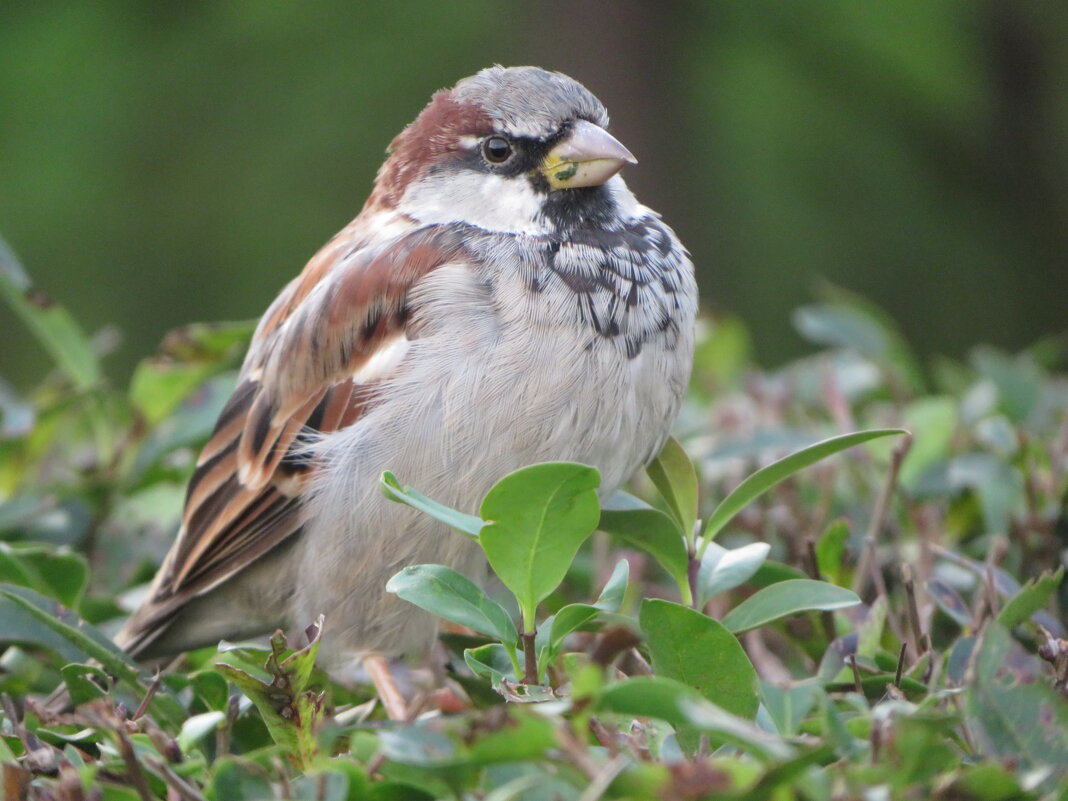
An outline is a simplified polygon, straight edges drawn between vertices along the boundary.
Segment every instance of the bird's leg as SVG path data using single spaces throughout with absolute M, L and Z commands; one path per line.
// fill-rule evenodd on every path
M 372 653 L 363 658 L 363 664 L 390 719 L 397 721 L 406 721 L 408 717 L 408 710 L 406 701 L 398 688 L 391 673 L 387 659 L 379 654 Z

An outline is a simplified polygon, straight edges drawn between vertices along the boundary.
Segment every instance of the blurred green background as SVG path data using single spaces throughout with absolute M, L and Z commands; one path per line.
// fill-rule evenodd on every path
M 625 175 L 643 202 L 662 212 L 694 254 L 706 308 L 740 313 L 752 331 L 760 361 L 770 366 L 803 351 L 789 316 L 824 278 L 868 296 L 892 312 L 920 353 L 958 355 L 980 340 L 1013 349 L 1068 326 L 1068 12 L 1063 4 L 1007 0 L 657 2 L 279 2 L 237 0 L 221 2 L 0 3 L 0 230 L 43 290 L 66 304 L 90 331 L 114 324 L 124 337 L 107 364 L 120 381 L 171 327 L 191 321 L 256 317 L 313 252 L 360 209 L 390 138 L 420 110 L 434 90 L 492 63 L 533 63 L 569 73 L 595 91 L 613 114 L 613 130 L 642 162 Z M 39 379 L 48 365 L 6 308 L 0 314 L 0 374 L 22 388 Z

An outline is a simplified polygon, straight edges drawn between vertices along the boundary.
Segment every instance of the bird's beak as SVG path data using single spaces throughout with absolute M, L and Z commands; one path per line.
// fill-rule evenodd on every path
M 579 120 L 573 124 L 569 135 L 549 152 L 539 169 L 553 189 L 600 186 L 622 169 L 626 163 L 636 164 L 637 160 L 628 149 L 601 127 L 587 121 Z

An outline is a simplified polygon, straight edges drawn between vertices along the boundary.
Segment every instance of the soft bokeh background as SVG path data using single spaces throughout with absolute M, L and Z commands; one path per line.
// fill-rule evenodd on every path
M 1068 327 L 1068 11 L 1060 4 L 1012 0 L 900 0 L 895 3 L 659 0 L 647 2 L 278 2 L 235 0 L 222 3 L 7 3 L 0 5 L 0 229 L 43 290 L 66 303 L 90 331 L 114 323 L 124 338 L 108 364 L 118 380 L 155 347 L 166 330 L 192 320 L 254 318 L 321 243 L 359 211 L 389 139 L 423 107 L 432 91 L 489 64 L 533 63 L 571 73 L 598 94 L 613 115 L 613 129 L 642 162 L 626 176 L 643 201 L 661 211 L 692 250 L 708 309 L 737 312 L 749 324 L 761 362 L 773 365 L 805 348 L 788 316 L 824 278 L 866 295 L 889 310 L 921 353 L 961 354 L 979 340 L 1012 349 Z M 46 368 L 40 352 L 5 308 L 0 314 L 0 373 L 20 387 L 39 379 Z

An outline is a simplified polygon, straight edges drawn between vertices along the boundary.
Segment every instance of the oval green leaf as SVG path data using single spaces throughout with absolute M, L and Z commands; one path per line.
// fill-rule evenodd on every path
M 600 514 L 597 492 L 601 478 L 595 468 L 579 464 L 559 462 L 538 464 L 523 468 L 504 477 L 489 491 L 482 503 L 480 514 L 484 521 L 479 540 L 495 573 L 516 597 L 523 615 L 525 630 L 533 631 L 537 604 L 551 593 L 562 581 L 579 547 L 597 526 Z
M 702 558 L 698 576 L 698 608 L 702 608 L 708 600 L 718 594 L 735 588 L 749 580 L 765 562 L 770 551 L 770 544 L 758 542 L 748 544 L 735 549 L 724 549 L 715 543 L 711 543 Z
M 787 616 L 803 612 L 816 610 L 827 611 L 845 608 L 859 604 L 861 599 L 849 590 L 824 582 L 807 579 L 794 579 L 777 583 L 760 590 L 733 609 L 723 619 L 723 625 L 735 634 L 750 630 Z
M 646 599 L 641 606 L 639 620 L 649 651 L 656 675 L 678 680 L 728 712 L 743 718 L 754 719 L 759 705 L 757 673 L 738 640 L 724 625 L 688 607 L 658 599 Z
M 623 542 L 651 554 L 678 584 L 684 598 L 688 590 L 688 558 L 686 545 L 677 523 L 667 514 L 652 508 L 637 508 L 625 510 L 602 510 L 598 527 Z
M 476 585 L 464 576 L 445 566 L 428 564 L 407 567 L 387 581 L 386 590 L 427 611 L 513 646 L 517 643 L 518 634 L 514 624 L 507 612 L 500 604 L 492 600 Z

